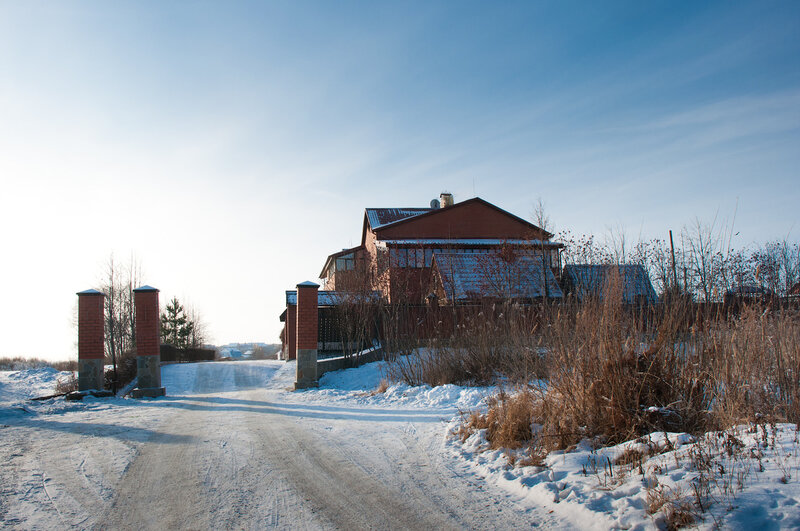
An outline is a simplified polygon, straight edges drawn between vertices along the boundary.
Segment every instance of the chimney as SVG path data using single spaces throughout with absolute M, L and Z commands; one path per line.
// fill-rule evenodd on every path
M 441 208 L 449 207 L 454 205 L 454 201 L 452 193 L 442 192 L 440 195 Z

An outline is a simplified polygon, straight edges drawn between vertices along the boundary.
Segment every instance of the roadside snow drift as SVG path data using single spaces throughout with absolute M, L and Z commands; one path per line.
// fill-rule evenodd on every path
M 456 433 L 463 412 L 485 408 L 485 399 L 497 389 L 447 385 L 438 387 L 383 384 L 384 362 L 324 375 L 319 388 L 292 392 L 295 364 L 267 360 L 167 365 L 161 370 L 168 397 L 150 400 L 88 398 L 74 404 L 58 398 L 32 403 L 31 397 L 52 394 L 57 380 L 69 375 L 48 368 L 0 372 L 0 525 L 28 529 L 85 528 L 104 523 L 150 527 L 148 521 L 180 527 L 217 528 L 240 527 L 324 528 L 380 526 L 412 514 L 426 515 L 406 523 L 411 526 L 505 528 L 655 529 L 681 523 L 704 529 L 800 528 L 800 457 L 797 427 L 790 424 L 747 426 L 698 438 L 679 433 L 658 433 L 608 448 L 585 441 L 568 452 L 552 452 L 538 463 L 516 450 L 489 450 L 484 431 L 474 432 L 463 440 Z M 305 483 L 349 489 L 365 507 L 376 504 L 367 517 L 324 489 L 302 491 Z M 139 484 L 148 484 L 153 496 L 180 500 L 148 510 Z M 385 498 L 404 505 L 392 513 L 381 512 Z

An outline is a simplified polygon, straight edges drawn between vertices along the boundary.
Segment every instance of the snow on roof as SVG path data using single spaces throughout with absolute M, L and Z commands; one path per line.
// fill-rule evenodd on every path
M 769 288 L 751 284 L 742 284 L 733 287 L 726 292 L 727 295 L 752 296 L 770 295 L 772 292 Z
M 366 214 L 370 227 L 375 230 L 384 226 L 404 219 L 422 214 L 431 211 L 431 208 L 366 208 Z
M 359 295 L 341 291 L 325 291 L 321 290 L 317 292 L 318 294 L 318 306 L 336 306 L 341 304 L 346 301 L 352 300 Z M 286 301 L 287 305 L 297 305 L 297 290 L 286 290 Z M 376 301 L 380 299 L 380 293 L 376 291 L 371 293 L 372 298 Z
M 104 295 L 104 293 L 95 289 L 88 289 L 77 293 L 77 295 Z
M 512 245 L 517 245 L 540 246 L 543 244 L 547 247 L 563 247 L 563 243 L 531 239 L 483 239 L 479 238 L 463 239 L 451 239 L 435 238 L 433 239 L 403 239 L 379 240 L 379 243 L 394 245 L 456 245 L 460 246 L 471 245 L 479 246 L 483 245 L 490 246 L 496 246 L 505 244 Z
M 488 297 L 494 297 L 508 299 L 525 299 L 543 297 L 546 295 L 543 273 L 547 282 L 547 294 L 552 298 L 561 298 L 563 295 L 551 270 L 543 265 L 542 259 L 531 254 L 520 254 L 510 261 L 506 261 L 498 254 L 474 254 L 456 253 L 434 250 L 434 263 L 440 276 L 446 299 L 451 300 L 461 300 Z
M 144 285 L 140 287 L 133 290 L 135 292 L 137 292 L 159 291 L 158 289 L 148 285 Z
M 592 294 L 602 298 L 604 289 L 612 274 L 617 274 L 622 282 L 623 302 L 630 303 L 642 298 L 649 302 L 657 302 L 658 298 L 647 273 L 641 265 L 635 264 L 623 264 L 619 265 L 607 264 L 600 265 L 590 264 L 572 264 L 564 267 L 564 275 L 574 288 L 579 298 Z

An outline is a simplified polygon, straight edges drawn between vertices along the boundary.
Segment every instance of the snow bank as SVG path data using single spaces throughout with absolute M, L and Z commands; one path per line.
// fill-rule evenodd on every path
M 13 371 L 0 371 L 0 404 L 9 404 L 32 398 L 54 394 L 56 385 L 59 380 L 69 378 L 72 373 L 59 371 L 50 367 L 43 367 Z
M 800 454 L 795 424 L 781 424 L 765 438 L 763 433 L 744 425 L 728 431 L 734 439 L 720 434 L 709 434 L 698 441 L 687 433 L 658 433 L 610 447 L 597 448 L 586 440 L 569 452 L 554 452 L 547 456 L 542 466 L 520 466 L 518 462 L 526 456 L 520 451 L 489 450 L 483 429 L 463 440 L 450 436 L 445 444 L 452 456 L 465 462 L 475 473 L 517 497 L 521 503 L 546 507 L 583 529 L 667 529 L 667 509 L 679 506 L 695 520 L 693 525 L 701 529 L 712 529 L 721 525 L 727 529 L 782 528 L 800 528 Z M 458 428 L 458 418 L 450 423 L 451 432 Z M 634 457 L 638 454 L 644 456 L 640 464 Z M 698 498 L 704 506 L 703 512 L 698 509 Z
M 52 394 L 57 380 L 70 374 L 47 368 L 0 372 L 0 415 L 9 425 L 38 427 L 43 414 L 60 413 L 52 425 L 74 422 L 79 433 L 105 435 L 94 439 L 110 446 L 99 450 L 114 457 L 114 470 L 123 470 L 135 455 L 133 442 L 106 437 L 109 431 L 127 434 L 134 441 L 147 439 L 149 431 L 142 428 L 162 422 L 170 408 L 195 407 L 194 397 L 204 394 L 224 395 L 237 389 L 263 389 L 278 402 L 340 403 L 346 407 L 315 408 L 318 429 L 333 429 L 319 419 L 344 415 L 371 423 L 386 423 L 375 431 L 393 439 L 399 418 L 404 436 L 415 436 L 420 447 L 446 461 L 459 477 L 474 478 L 512 497 L 521 508 L 521 517 L 533 508 L 545 508 L 571 527 L 583 529 L 650 529 L 667 527 L 666 507 L 681 506 L 695 517 L 699 529 L 800 528 L 800 435 L 793 424 L 742 426 L 723 434 L 708 434 L 698 440 L 685 433 L 656 433 L 604 449 L 585 441 L 569 451 L 551 453 L 537 466 L 520 466 L 526 456 L 520 451 L 489 450 L 484 431 L 477 431 L 463 441 L 453 434 L 459 426 L 462 411 L 485 408 L 485 399 L 497 389 L 448 385 L 433 388 L 395 383 L 378 392 L 387 367 L 384 361 L 323 375 L 319 388 L 290 393 L 296 365 L 269 360 L 228 364 L 176 364 L 163 367 L 162 380 L 169 396 L 155 400 L 91 399 L 73 403 L 58 399 L 30 403 L 30 397 Z M 53 438 L 41 430 L 37 444 L 46 445 Z M 342 438 L 354 429 L 331 432 Z M 705 510 L 696 510 L 697 492 Z M 420 423 L 422 416 L 434 417 L 434 422 Z M 8 442 L 5 454 L 17 455 Z M 361 432 L 349 435 L 356 445 Z M 374 409 L 394 414 L 371 415 Z M 302 409 L 286 408 L 295 415 Z
M 483 429 L 463 440 L 454 435 L 461 423 L 460 411 L 485 408 L 485 399 L 497 389 L 448 385 L 437 387 L 392 384 L 382 393 L 376 392 L 385 374 L 385 362 L 375 362 L 358 368 L 328 373 L 321 378 L 319 388 L 292 394 L 302 400 L 323 402 L 340 401 L 390 408 L 394 406 L 434 409 L 449 417 L 440 432 L 445 454 L 480 478 L 512 495 L 521 506 L 547 508 L 578 529 L 666 529 L 668 508 L 682 506 L 695 520 L 694 527 L 709 529 L 800 528 L 800 439 L 795 424 L 784 424 L 756 429 L 744 425 L 729 431 L 727 435 L 709 434 L 699 440 L 686 433 L 658 433 L 610 447 L 600 447 L 586 440 L 570 451 L 551 452 L 540 466 L 521 466 L 519 462 L 528 457 L 522 451 L 489 450 Z M 700 492 L 705 511 L 698 510 L 696 492 Z M 287 378 L 292 367 L 285 367 Z
M 207 393 L 231 392 L 240 387 L 265 387 L 272 376 L 282 365 L 274 360 L 232 362 L 239 370 L 239 380 L 234 382 L 234 372 L 222 362 L 171 364 L 162 366 L 162 384 L 167 390 L 167 398 L 139 401 L 134 399 L 85 397 L 82 401 L 71 402 L 58 398 L 34 402 L 29 399 L 55 394 L 55 385 L 59 380 L 71 377 L 72 373 L 58 371 L 50 367 L 15 371 L 0 371 L 0 417 L 7 416 L 59 414 L 69 412 L 96 412 L 110 409 L 129 408 L 144 404 L 149 408 L 169 406 L 175 398 Z
M 413 387 L 403 383 L 388 384 L 384 392 L 377 392 L 385 376 L 386 362 L 380 361 L 363 365 L 357 368 L 326 373 L 319 381 L 319 388 L 295 393 L 308 401 L 352 401 L 362 404 L 369 404 L 388 407 L 394 405 L 401 405 L 405 407 L 445 410 L 455 413 L 459 410 L 475 409 L 483 406 L 484 400 L 494 390 L 484 387 L 466 387 L 451 385 L 433 387 L 426 385 Z

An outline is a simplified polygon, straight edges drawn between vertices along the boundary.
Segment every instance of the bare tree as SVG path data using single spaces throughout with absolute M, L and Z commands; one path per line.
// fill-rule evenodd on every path
M 793 244 L 788 243 L 785 238 L 782 242 L 780 258 L 784 273 L 786 293 L 796 284 L 800 281 L 800 244 L 797 243 Z
M 117 363 L 123 355 L 133 352 L 135 348 L 135 325 L 134 290 L 141 278 L 141 266 L 133 255 L 127 264 L 119 264 L 112 253 L 106 262 L 103 275 L 100 281 L 99 290 L 105 293 L 105 299 L 104 316 L 106 351 L 114 367 L 114 376 L 112 382 L 113 389 L 116 393 L 117 377 Z
M 688 267 L 698 288 L 702 293 L 705 301 L 710 301 L 714 292 L 717 267 L 719 263 L 719 248 L 722 238 L 715 228 L 716 218 L 710 224 L 706 224 L 697 219 L 690 228 L 684 228 L 683 233 L 689 248 L 689 254 Z
M 550 221 L 543 201 L 540 196 L 537 201 L 533 214 L 536 226 L 543 232 L 539 235 L 542 264 L 542 283 L 544 290 L 545 303 L 549 300 L 550 294 L 549 286 L 547 280 L 547 268 L 552 266 L 551 262 L 546 255 L 544 237 L 550 226 Z
M 654 239 L 646 243 L 649 248 L 643 263 L 651 279 L 655 284 L 656 291 L 662 294 L 674 293 L 677 287 L 673 285 L 674 281 L 673 275 L 671 250 L 665 241 L 658 239 Z
M 194 305 L 187 305 L 186 311 L 188 318 L 193 324 L 189 340 L 190 347 L 201 347 L 209 342 L 210 338 L 209 339 L 208 327 L 200 312 L 198 310 Z
M 752 263 L 754 264 L 756 281 L 778 295 L 785 295 L 797 281 L 800 274 L 800 246 L 783 240 L 765 243 L 761 248 L 755 250 L 752 254 Z

